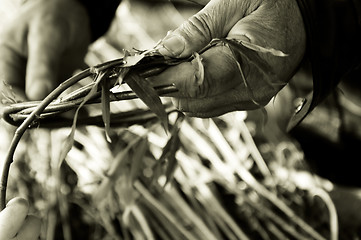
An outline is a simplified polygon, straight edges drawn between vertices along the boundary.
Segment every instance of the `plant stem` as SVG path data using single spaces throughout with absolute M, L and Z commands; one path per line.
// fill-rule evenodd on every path
M 38 100 L 33 102 L 27 102 L 14 104 L 4 108 L 3 113 L 4 120 L 12 125 L 19 126 L 19 122 L 27 118 L 37 107 L 40 103 Z M 38 119 L 40 127 L 42 122 L 45 119 L 76 108 L 83 102 L 84 98 L 88 91 L 85 87 L 82 92 L 77 95 L 81 98 L 72 98 L 65 101 L 57 102 L 51 102 L 42 112 L 42 113 Z M 123 92 L 110 93 L 110 102 L 127 100 L 136 99 L 137 97 L 135 93 L 131 91 L 121 91 Z M 164 96 L 178 91 L 173 85 L 156 87 L 154 88 L 159 96 Z M 95 104 L 100 103 L 100 92 L 95 94 L 93 98 L 85 104 Z M 62 126 L 61 121 L 57 124 Z
M 196 240 L 196 238 L 186 229 L 182 226 L 179 225 L 177 219 L 173 216 L 171 212 L 159 203 L 143 185 L 141 182 L 137 181 L 134 184 L 135 189 L 147 200 L 149 204 L 161 213 L 170 223 L 170 224 L 174 225 L 185 238 L 186 239 L 192 240 Z
M 92 74 L 89 69 L 87 69 L 75 75 L 67 80 L 61 84 L 48 95 L 38 106 L 25 120 L 16 130 L 9 149 L 6 156 L 3 167 L 0 182 L 0 212 L 4 209 L 6 205 L 6 191 L 8 179 L 9 172 L 12 161 L 13 163 L 13 158 L 16 148 L 20 141 L 22 136 L 28 128 L 29 125 L 40 116 L 41 112 L 56 98 L 66 89 L 82 79 L 91 75 Z

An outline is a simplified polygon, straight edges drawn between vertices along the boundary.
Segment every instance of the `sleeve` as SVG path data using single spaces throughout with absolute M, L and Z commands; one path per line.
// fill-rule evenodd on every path
M 104 34 L 108 29 L 115 15 L 117 9 L 121 1 L 122 0 L 107 0 L 103 1 L 97 0 L 77 0 L 84 5 L 89 15 L 90 21 L 90 25 L 92 33 L 92 41 L 94 41 Z
M 289 124 L 288 129 L 291 129 L 301 121 L 328 95 L 336 88 L 338 84 L 344 77 L 355 69 L 361 62 L 361 26 L 361 0 L 297 0 L 303 18 L 307 36 L 306 58 L 311 62 L 313 81 L 313 92 L 302 101 L 303 106 L 298 106 L 294 115 Z

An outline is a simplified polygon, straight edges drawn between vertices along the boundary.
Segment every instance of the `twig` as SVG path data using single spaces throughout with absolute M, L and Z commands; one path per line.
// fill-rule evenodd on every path
M 188 124 L 184 123 L 182 127 L 183 132 L 187 132 L 187 137 L 191 137 L 192 141 L 197 142 L 196 146 L 199 153 L 210 160 L 216 167 L 216 171 L 224 177 L 231 177 L 225 174 L 231 172 L 235 172 L 240 178 L 244 180 L 247 185 L 251 187 L 262 196 L 283 212 L 285 214 L 296 224 L 300 227 L 311 236 L 315 239 L 321 240 L 326 239 L 317 232 L 308 224 L 301 218 L 294 213 L 284 202 L 280 201 L 275 193 L 269 190 L 261 183 L 237 160 L 238 158 L 236 154 L 232 151 L 232 156 L 229 154 L 222 156 L 226 159 L 226 163 L 224 163 L 208 143 L 195 130 L 191 128 Z M 215 145 L 221 153 L 222 151 L 219 145 Z
M 56 98 L 66 89 L 82 79 L 91 75 L 90 69 L 87 69 L 70 78 L 66 81 L 61 84 L 47 96 L 29 116 L 25 120 L 15 132 L 13 139 L 12 139 L 10 147 L 5 159 L 2 172 L 0 183 L 0 211 L 4 209 L 6 205 L 6 191 L 10 166 L 13 161 L 13 157 L 17 146 L 21 139 L 24 133 L 27 129 L 29 125 L 31 125 L 33 121 L 37 119 L 43 110 Z
M 69 103 L 65 103 L 60 99 L 57 103 L 55 100 L 62 93 L 71 86 L 83 79 L 94 74 L 97 75 L 104 71 L 109 71 L 109 78 L 107 80 L 125 76 L 118 76 L 122 73 L 119 69 L 131 68 L 133 73 L 137 74 L 145 78 L 159 73 L 169 66 L 178 64 L 189 59 L 167 59 L 160 55 L 154 55 L 153 51 L 148 51 L 149 56 L 142 54 L 109 61 L 87 69 L 75 75 L 62 83 L 46 97 L 43 101 L 34 103 L 27 103 L 17 104 L 12 107 L 5 108 L 3 112 L 4 120 L 12 124 L 16 125 L 17 121 L 25 119 L 16 130 L 9 149 L 6 156 L 4 163 L 0 181 L 0 211 L 5 208 L 6 198 L 6 191 L 10 166 L 13 161 L 13 156 L 22 136 L 29 127 L 38 125 L 37 123 L 43 118 L 55 115 L 79 106 L 84 103 L 84 99 L 88 96 L 87 92 L 94 86 L 87 86 L 64 100 L 70 100 Z M 110 100 L 115 101 L 140 97 L 131 92 L 125 92 L 118 94 L 110 94 Z M 170 89 L 166 87 L 165 89 L 158 89 L 160 93 L 167 94 L 175 91 L 174 87 Z M 100 95 L 95 94 L 97 98 L 89 99 L 91 103 L 95 103 L 100 102 Z M 9 115 L 13 113 L 15 120 Z M 18 115 L 14 113 L 21 111 Z
M 134 184 L 135 189 L 145 198 L 150 205 L 156 209 L 163 215 L 168 219 L 168 221 L 172 223 L 182 234 L 186 239 L 193 240 L 191 239 L 196 240 L 196 238 L 190 234 L 188 230 L 178 224 L 177 223 L 177 219 L 173 216 L 171 212 L 170 212 L 157 201 L 143 185 L 143 184 L 138 181 L 137 180 Z
M 326 205 L 329 211 L 330 217 L 330 240 L 337 240 L 338 238 L 339 233 L 338 224 L 338 217 L 336 208 L 331 198 L 327 192 L 321 188 L 314 188 L 316 189 L 312 189 L 311 192 L 322 199 Z
M 8 106 L 3 109 L 3 115 L 5 120 L 9 123 L 13 125 L 18 126 L 36 109 L 40 102 L 35 101 L 33 102 L 19 103 Z M 37 120 L 38 125 L 32 125 L 29 127 L 41 127 L 41 123 L 46 119 L 55 116 L 59 115 L 59 114 L 70 110 L 75 109 L 84 101 L 83 93 L 79 94 L 80 98 L 72 98 L 66 99 L 69 101 L 55 102 L 51 102 L 42 112 Z M 123 92 L 110 93 L 110 102 L 135 99 L 137 98 L 136 94 L 132 91 L 121 91 Z M 168 94 L 173 93 L 179 91 L 172 85 L 167 85 L 154 88 L 159 96 L 164 96 Z M 87 105 L 92 104 L 97 104 L 101 102 L 100 95 L 100 91 L 91 100 L 86 103 Z M 58 125 L 61 125 L 61 121 L 57 121 Z M 83 92 L 87 92 L 86 88 Z

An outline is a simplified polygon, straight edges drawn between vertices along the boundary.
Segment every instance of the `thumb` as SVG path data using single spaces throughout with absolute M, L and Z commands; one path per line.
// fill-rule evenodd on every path
M 212 0 L 200 11 L 191 17 L 178 28 L 172 32 L 169 32 L 168 34 L 162 41 L 159 51 L 162 55 L 173 57 L 185 57 L 189 56 L 194 52 L 198 51 L 205 47 L 213 38 L 221 38 L 226 36 L 230 30 L 242 17 L 248 7 L 247 1 L 230 0 L 226 1 L 220 0 Z
M 0 239 L 9 239 L 13 238 L 21 227 L 28 213 L 29 204 L 28 203 L 25 199 L 17 197 L 9 201 L 9 202 L 6 207 L 0 214 Z

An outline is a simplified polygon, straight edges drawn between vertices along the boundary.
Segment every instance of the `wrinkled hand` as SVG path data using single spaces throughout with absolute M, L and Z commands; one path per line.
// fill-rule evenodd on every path
M 240 70 L 230 49 L 223 44 L 209 49 L 201 55 L 204 72 L 203 82 L 199 85 L 195 76 L 199 70 L 199 61 L 186 62 L 168 69 L 153 80 L 155 85 L 169 84 L 173 83 L 179 90 L 178 95 L 174 95 L 173 101 L 176 107 L 190 116 L 203 117 L 212 117 L 236 110 L 247 110 L 254 109 L 267 104 L 270 100 L 289 80 L 293 76 L 303 57 L 305 51 L 306 37 L 301 14 L 295 0 L 231 0 L 227 1 L 219 0 L 211 0 L 202 10 L 165 37 L 159 50 L 163 55 L 174 57 L 186 57 L 202 49 L 214 38 L 224 38 L 247 42 L 266 48 L 272 48 L 287 54 L 286 58 L 263 52 L 256 52 L 257 58 L 252 55 L 247 56 L 247 52 L 243 53 L 243 57 L 239 62 L 247 84 L 243 81 Z
M 40 232 L 40 220 L 36 217 L 28 214 L 29 207 L 28 203 L 25 199 L 19 198 L 14 198 L 9 202 L 4 210 L 0 212 L 0 240 L 8 240 L 12 239 L 21 240 L 35 240 L 39 238 Z
M 90 41 L 90 32 L 89 21 L 86 10 L 76 0 L 31 0 L 22 5 L 16 17 L 10 21 L 0 33 L 0 85 L 0 91 L 5 91 L 3 81 L 14 88 L 16 93 L 31 100 L 39 100 L 43 98 L 61 82 L 73 74 L 74 70 L 83 64 L 83 59 Z

